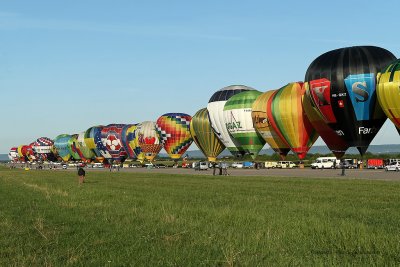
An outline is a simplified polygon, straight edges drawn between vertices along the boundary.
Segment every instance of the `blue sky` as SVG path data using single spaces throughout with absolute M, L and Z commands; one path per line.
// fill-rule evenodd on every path
M 9 147 L 29 143 L 41 136 L 54 137 L 62 133 L 78 133 L 93 125 L 114 123 L 136 123 L 147 120 L 155 120 L 165 112 L 184 112 L 192 115 L 198 110 L 206 106 L 210 96 L 217 90 L 230 84 L 244 84 L 262 91 L 279 88 L 289 82 L 303 80 L 306 69 L 313 59 L 324 52 L 341 47 L 356 45 L 375 45 L 388 49 L 398 57 L 400 53 L 400 42 L 396 31 L 398 23 L 398 2 L 386 1 L 384 5 L 370 4 L 364 1 L 183 1 L 16 1 L 0 1 L 0 104 L 2 112 L 0 138 L 0 153 L 8 153 Z M 398 143 L 400 139 L 391 123 L 387 122 L 373 142 L 377 144 Z

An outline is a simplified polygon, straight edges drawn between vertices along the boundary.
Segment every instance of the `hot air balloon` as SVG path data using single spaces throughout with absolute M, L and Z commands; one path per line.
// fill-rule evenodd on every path
M 40 137 L 35 141 L 33 145 L 33 149 L 38 156 L 40 160 L 54 160 L 55 158 L 52 152 L 52 147 L 54 143 L 50 138 L 44 137 Z
M 303 108 L 310 122 L 314 128 L 318 133 L 323 140 L 336 157 L 337 158 L 342 158 L 349 146 L 344 139 L 340 138 L 335 131 L 326 124 L 323 117 L 319 112 L 317 108 L 310 100 L 311 98 L 308 83 L 303 84 L 305 91 L 306 96 L 303 99 Z
M 77 160 L 81 160 L 81 158 L 78 152 L 77 147 L 77 140 L 78 134 L 73 134 L 69 140 L 68 141 L 67 147 L 72 158 L 73 159 L 79 161 Z
M 245 154 L 244 150 L 240 146 L 231 136 L 226 128 L 223 109 L 226 102 L 231 96 L 235 95 L 244 91 L 255 90 L 252 88 L 247 86 L 241 85 L 234 85 L 225 87 L 214 93 L 210 99 L 207 108 L 209 115 L 211 126 L 216 134 L 218 138 L 225 146 L 234 156 L 241 156 Z
M 32 161 L 34 158 L 34 153 L 32 147 L 27 145 L 20 145 L 17 150 L 18 152 L 18 156 L 20 160 L 25 161 Z
M 399 92 L 400 84 L 400 60 L 396 60 L 389 65 L 383 69 L 379 76 L 378 85 L 376 89 L 377 95 L 378 100 L 383 110 L 386 115 L 395 125 L 397 129 L 400 127 L 400 90 Z
M 16 147 L 12 147 L 9 152 L 8 155 L 9 160 L 12 161 L 17 161 L 18 159 L 18 148 Z
M 183 153 L 187 150 L 193 141 L 190 132 L 190 126 L 191 116 L 187 114 L 181 113 L 168 113 L 159 117 L 156 123 L 156 128 L 159 135 L 164 148 L 171 158 L 175 160 L 179 159 Z
M 110 124 L 108 125 L 103 127 L 101 131 L 101 140 L 103 144 L 106 148 L 108 152 L 108 154 L 103 154 L 104 157 L 112 161 L 122 162 L 126 159 L 127 155 L 127 154 L 122 144 L 122 130 L 125 125 L 126 124 Z
M 158 154 L 162 148 L 162 144 L 161 144 L 159 136 L 156 130 L 156 123 L 152 121 L 146 121 L 137 125 L 137 131 L 136 129 L 138 140 L 139 145 L 146 159 L 151 162 Z
M 376 79 L 377 73 L 395 59 L 394 55 L 390 52 L 382 48 L 371 46 L 356 46 L 334 50 L 323 54 L 314 60 L 310 65 L 305 76 L 305 80 L 308 84 L 310 92 L 310 99 L 312 103 L 318 110 L 330 128 L 350 146 L 356 146 L 362 156 L 365 153 L 370 143 L 386 120 L 386 118 L 376 99 Z
M 309 149 L 317 139 L 318 135 L 308 119 L 303 109 L 302 101 L 305 91 L 301 83 L 297 82 L 295 83 L 290 83 L 273 93 L 268 102 L 267 107 L 267 114 L 270 122 L 275 131 L 280 137 L 280 138 L 286 142 L 294 153 L 296 153 L 299 159 L 304 159 Z
M 60 134 L 62 135 L 58 135 L 54 140 L 54 146 L 57 154 L 64 162 L 68 162 L 70 160 L 71 156 L 69 146 L 69 141 L 72 137 L 71 135 L 65 134 Z
M 280 138 L 271 125 L 268 119 L 267 112 L 267 104 L 270 98 L 276 90 L 271 90 L 273 91 L 268 91 L 258 96 L 254 102 L 252 106 L 252 110 L 251 114 L 253 121 L 254 126 L 257 131 L 270 146 L 275 152 L 279 154 L 283 160 L 289 152 L 290 148 L 286 142 Z
M 122 137 L 122 144 L 127 154 L 130 159 L 136 159 L 140 161 L 141 162 L 143 162 L 145 157 L 139 144 L 137 132 L 137 124 L 128 124 L 123 127 L 121 135 Z
M 106 149 L 101 140 L 101 130 L 104 126 L 93 126 L 86 130 L 85 133 L 84 140 L 87 147 L 92 150 L 92 151 L 95 155 L 96 160 L 99 162 L 103 162 L 104 158 L 101 153 L 99 148 L 104 149 L 102 150 L 106 151 Z
M 241 92 L 233 96 L 225 103 L 224 110 L 224 119 L 227 130 L 244 151 L 254 159 L 255 159 L 259 152 L 265 144 L 265 140 L 261 136 L 254 127 L 252 117 L 252 106 L 257 97 L 263 93 L 255 90 Z
M 190 125 L 190 131 L 194 140 L 196 144 L 203 153 L 211 162 L 215 162 L 217 157 L 225 148 L 224 144 L 220 141 L 211 127 L 211 123 L 210 123 L 207 109 L 203 108 L 196 112 L 196 113 L 192 118 Z
M 85 138 L 86 131 L 84 132 L 80 132 L 82 133 L 78 134 L 76 145 L 77 150 L 80 157 L 84 162 L 90 162 L 95 156 L 94 152 L 86 145 Z
M 35 161 L 39 159 L 38 154 L 35 152 L 34 147 L 36 142 L 33 142 L 29 144 L 28 147 L 29 147 L 32 154 L 31 157 L 31 161 Z

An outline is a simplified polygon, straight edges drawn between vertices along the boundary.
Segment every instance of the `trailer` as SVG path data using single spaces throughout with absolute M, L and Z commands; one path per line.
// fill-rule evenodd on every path
M 385 164 L 384 165 L 384 160 L 382 159 L 368 159 L 367 162 L 367 166 L 365 166 L 369 169 L 383 169 Z

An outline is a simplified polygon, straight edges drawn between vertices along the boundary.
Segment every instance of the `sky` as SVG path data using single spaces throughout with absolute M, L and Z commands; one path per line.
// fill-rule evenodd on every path
M 207 1 L 107 1 L 103 0 L 59 1 L 0 1 L 0 104 L 1 110 L 0 153 L 8 153 L 10 147 L 30 143 L 43 135 L 52 138 L 63 133 L 79 133 L 94 125 L 106 125 L 112 123 L 137 123 L 148 120 L 155 121 L 161 115 L 168 112 L 182 112 L 192 115 L 198 110 L 206 106 L 211 95 L 219 89 L 232 84 L 244 84 L 263 92 L 281 87 L 289 82 L 302 81 L 310 63 L 322 53 L 338 48 L 357 45 L 373 45 L 385 48 L 399 58 L 400 52 L 400 37 L 395 33 L 398 25 L 398 2 L 389 0 L 381 6 L 363 1 Z M 400 139 L 392 124 L 388 120 L 371 144 L 398 144 Z M 315 144 L 323 145 L 321 139 Z

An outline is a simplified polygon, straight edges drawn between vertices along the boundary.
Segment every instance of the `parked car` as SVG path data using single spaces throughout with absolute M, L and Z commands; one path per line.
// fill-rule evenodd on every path
M 358 168 L 357 167 L 357 160 L 353 159 L 344 159 L 340 162 L 339 167 L 339 168 L 354 169 Z
M 154 164 L 154 167 L 157 168 L 166 168 L 166 165 L 164 164 Z
M 243 168 L 243 163 L 241 162 L 235 162 L 233 163 L 232 163 L 231 167 L 234 168 Z
M 63 169 L 67 169 L 68 166 L 65 164 L 63 164 L 62 167 Z
M 398 162 L 393 162 L 392 164 L 388 165 L 385 166 L 385 171 L 400 171 L 400 163 Z

